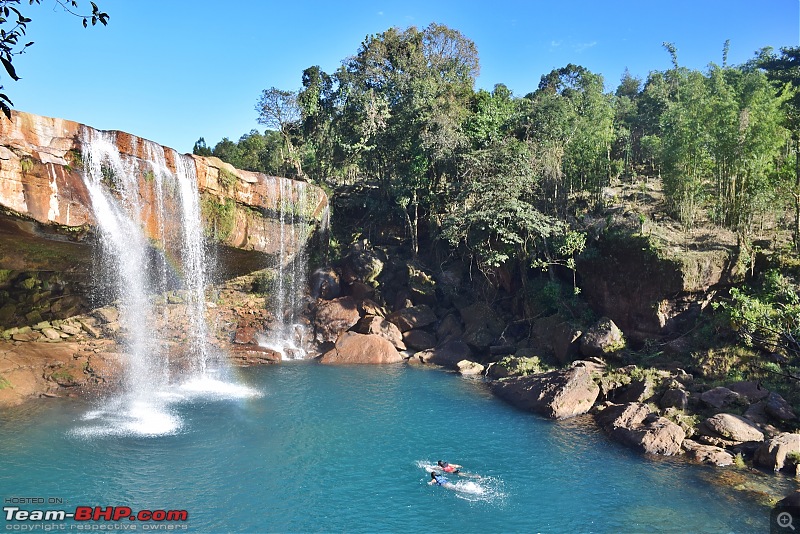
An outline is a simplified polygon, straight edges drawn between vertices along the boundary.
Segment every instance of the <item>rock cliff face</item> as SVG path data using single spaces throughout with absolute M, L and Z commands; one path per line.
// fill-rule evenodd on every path
M 96 225 L 89 195 L 83 176 L 87 149 L 86 140 L 102 134 L 91 127 L 67 120 L 43 117 L 14 111 L 11 120 L 0 120 L 0 329 L 49 319 L 67 317 L 85 310 L 93 279 L 88 275 L 97 268 L 93 251 Z M 265 255 L 283 254 L 283 261 L 289 262 L 303 243 L 299 240 L 281 239 L 288 223 L 304 229 L 291 235 L 308 235 L 308 229 L 321 222 L 327 215 L 328 198 L 321 189 L 306 183 L 236 169 L 216 158 L 192 157 L 200 198 L 203 222 L 209 243 L 217 247 L 217 276 L 235 276 L 265 267 Z M 163 228 L 171 223 L 158 215 L 166 210 L 178 211 L 177 206 L 156 206 L 162 197 L 148 163 L 157 153 L 170 173 L 176 173 L 177 160 L 183 158 L 173 150 L 124 132 L 106 132 L 106 138 L 112 139 L 121 157 L 132 162 L 141 174 L 137 184 L 141 200 L 141 225 L 148 237 L 157 242 L 160 235 L 173 235 L 181 229 Z
M 579 262 L 578 271 L 582 279 L 581 284 L 585 298 L 596 311 L 611 318 L 631 338 L 641 340 L 681 332 L 707 303 L 716 290 L 728 287 L 743 278 L 743 272 L 736 243 L 708 244 L 701 248 L 676 246 L 626 231 L 611 231 L 594 242 L 592 254 L 586 254 Z

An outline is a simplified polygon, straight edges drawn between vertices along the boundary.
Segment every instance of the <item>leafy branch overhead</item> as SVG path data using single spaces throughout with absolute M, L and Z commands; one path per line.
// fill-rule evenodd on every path
M 34 43 L 32 41 L 22 44 L 27 31 L 27 25 L 33 20 L 25 15 L 18 9 L 23 0 L 0 0 L 0 60 L 8 76 L 15 81 L 20 79 L 13 64 L 14 56 L 22 54 Z M 78 12 L 78 2 L 74 0 L 54 0 L 56 4 L 62 7 L 67 13 L 81 19 L 84 27 L 88 27 L 90 22 L 94 27 L 98 22 L 105 26 L 108 22 L 110 16 L 101 10 L 94 2 L 90 2 L 92 10 L 90 14 L 83 15 Z M 0 95 L 0 109 L 6 117 L 10 119 L 12 102 L 4 91 Z M 41 4 L 41 0 L 28 0 L 28 5 Z M 5 87 L 0 85 L 0 91 Z

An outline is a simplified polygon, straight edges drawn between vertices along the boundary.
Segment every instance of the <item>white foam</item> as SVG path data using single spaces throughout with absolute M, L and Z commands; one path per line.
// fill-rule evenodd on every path
M 183 428 L 183 419 L 175 412 L 174 406 L 187 402 L 202 400 L 222 401 L 262 397 L 260 391 L 241 385 L 209 377 L 198 377 L 168 389 L 153 392 L 148 399 L 125 397 L 111 401 L 107 406 L 88 412 L 81 418 L 86 424 L 75 429 L 70 433 L 76 436 L 86 438 L 120 436 L 154 437 L 176 434 Z
M 191 398 L 232 399 L 257 398 L 263 396 L 260 391 L 238 384 L 227 382 L 209 377 L 205 376 L 192 379 L 180 385 L 178 390 Z
M 169 435 L 177 433 L 182 425 L 181 419 L 160 403 L 149 402 L 144 400 L 130 400 L 127 402 L 121 401 L 113 403 L 107 408 L 90 411 L 81 418 L 89 424 L 74 429 L 71 433 L 77 436 L 87 438 L 113 436 L 135 436 L 148 437 Z

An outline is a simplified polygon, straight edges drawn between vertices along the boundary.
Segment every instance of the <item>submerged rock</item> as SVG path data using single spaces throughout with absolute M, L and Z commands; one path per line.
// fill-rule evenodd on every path
M 684 439 L 681 446 L 689 458 L 699 463 L 710 465 L 714 465 L 722 467 L 734 464 L 734 458 L 732 454 L 724 449 L 719 447 L 699 443 L 690 439 Z
M 597 399 L 600 389 L 593 381 L 590 371 L 584 367 L 574 367 L 566 370 L 500 380 L 492 384 L 493 392 L 516 406 L 533 411 L 554 419 L 563 419 L 587 413 Z

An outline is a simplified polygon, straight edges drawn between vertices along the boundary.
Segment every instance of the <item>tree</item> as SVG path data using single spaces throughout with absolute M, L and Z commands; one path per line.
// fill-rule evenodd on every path
M 358 171 L 376 177 L 385 195 L 387 210 L 399 209 L 406 223 L 415 255 L 418 248 L 420 220 L 437 211 L 446 187 L 447 177 L 453 174 L 459 152 L 469 145 L 462 126 L 467 115 L 475 79 L 479 70 L 477 52 L 474 43 L 458 32 L 442 25 L 432 24 L 421 31 L 413 27 L 401 31 L 395 28 L 365 39 L 356 55 L 346 60 L 336 74 L 338 111 L 333 123 L 339 143 L 344 165 L 357 165 Z
M 196 155 L 208 157 L 213 155 L 211 149 L 207 145 L 204 137 L 200 137 L 196 143 L 194 144 L 192 153 Z
M 23 53 L 34 43 L 30 41 L 22 45 L 20 40 L 26 35 L 27 26 L 32 20 L 21 13 L 15 6 L 19 6 L 22 0 L 0 0 L 0 61 L 9 77 L 15 81 L 20 79 L 13 64 L 14 57 Z M 84 27 L 88 27 L 90 20 L 92 27 L 99 22 L 103 25 L 107 25 L 109 17 L 106 13 L 102 12 L 94 2 L 90 2 L 92 9 L 91 14 L 82 15 L 73 10 L 78 8 L 77 0 L 55 0 L 56 4 L 60 5 L 66 12 L 81 19 Z M 6 117 L 10 120 L 12 102 L 4 91 L 0 96 L 0 109 Z M 29 5 L 40 4 L 42 0 L 29 0 Z M 0 85 L 0 90 L 4 89 L 4 85 Z
M 778 91 L 788 93 L 784 104 L 785 114 L 785 124 L 791 133 L 795 163 L 795 181 L 793 191 L 795 209 L 794 224 L 794 244 L 796 249 L 800 251 L 800 47 L 786 47 L 781 49 L 781 56 L 776 55 L 770 48 L 761 50 L 755 64 L 764 69 L 768 78 L 775 83 Z
M 259 113 L 257 121 L 261 124 L 280 133 L 283 139 L 286 152 L 283 157 L 294 169 L 298 177 L 305 177 L 298 148 L 294 140 L 301 115 L 296 92 L 280 90 L 273 87 L 263 91 L 255 109 Z

